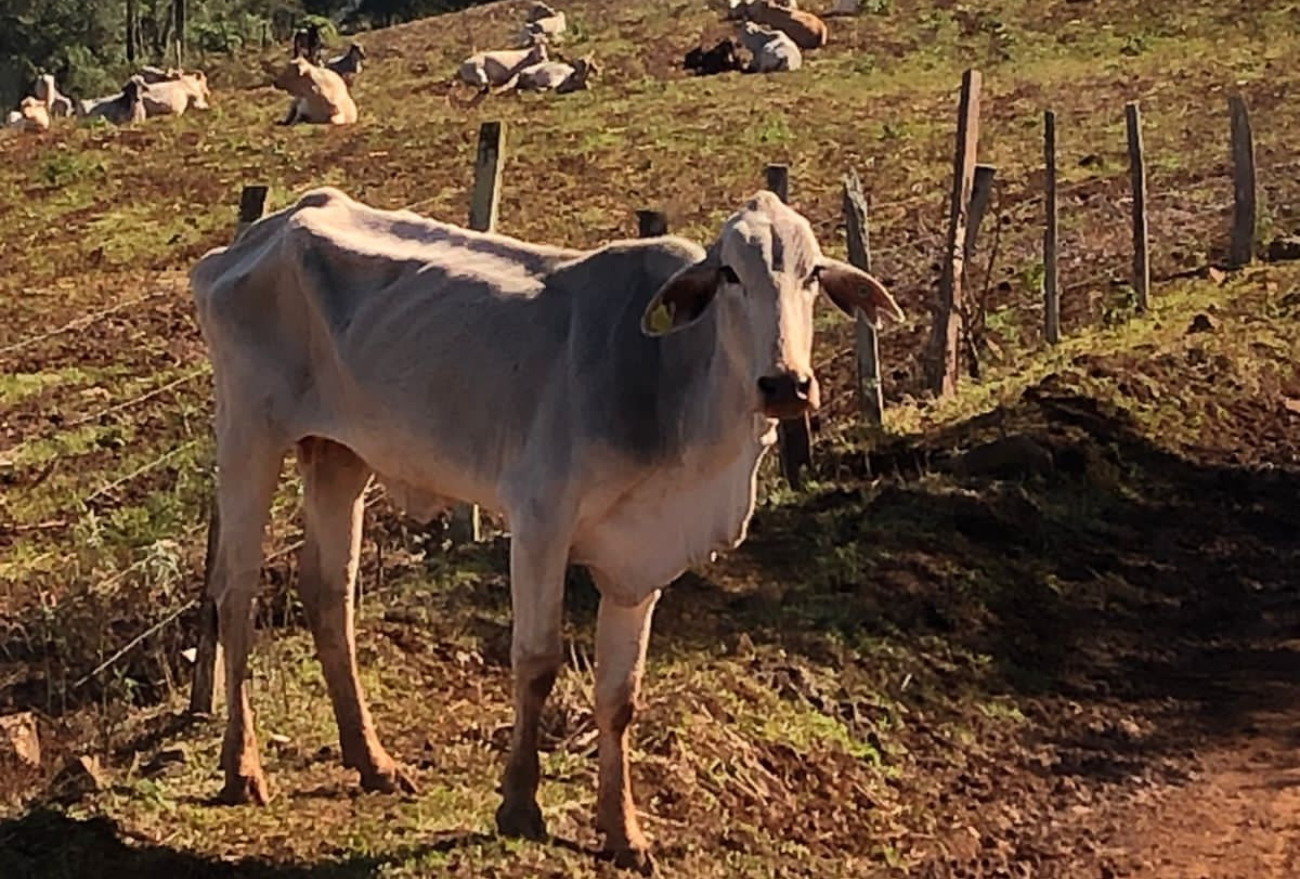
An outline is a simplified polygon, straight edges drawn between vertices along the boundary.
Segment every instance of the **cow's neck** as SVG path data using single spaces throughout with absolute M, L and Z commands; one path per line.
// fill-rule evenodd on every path
M 729 464 L 742 455 L 759 453 L 757 442 L 760 436 L 753 408 L 753 393 L 750 388 L 752 370 L 749 361 L 751 347 L 739 331 L 739 321 L 745 319 L 742 310 L 735 303 L 717 302 L 695 326 L 685 330 L 700 339 L 693 349 L 694 368 L 690 372 L 690 389 L 685 397 L 682 415 L 682 440 L 684 448 L 697 451 L 696 455 L 687 455 L 706 468 Z

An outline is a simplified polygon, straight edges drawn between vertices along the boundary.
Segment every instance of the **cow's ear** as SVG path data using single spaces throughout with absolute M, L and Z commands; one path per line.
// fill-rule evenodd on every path
M 653 297 L 643 314 L 641 325 L 642 331 L 647 336 L 662 336 L 692 324 L 701 316 L 718 291 L 722 278 L 722 270 L 717 264 L 706 261 L 683 269 L 669 279 Z
M 817 265 L 818 279 L 822 289 L 835 304 L 845 313 L 852 317 L 859 308 L 873 326 L 879 326 L 881 314 L 885 315 L 897 322 L 904 321 L 904 314 L 892 296 L 880 281 L 870 274 L 842 261 L 824 258 Z

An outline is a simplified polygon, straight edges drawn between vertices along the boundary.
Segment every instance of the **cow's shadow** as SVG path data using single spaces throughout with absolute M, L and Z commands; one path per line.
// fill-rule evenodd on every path
M 277 863 L 257 858 L 228 861 L 181 851 L 134 837 L 106 816 L 77 819 L 55 809 L 36 809 L 18 819 L 0 822 L 0 875 L 8 879 L 220 879 L 355 879 L 377 876 L 385 865 L 412 861 L 429 854 L 444 853 L 493 842 L 494 836 L 472 831 L 448 831 L 418 845 L 399 848 L 380 855 L 358 855 L 339 860 L 327 860 L 308 865 Z M 549 844 L 572 851 L 587 852 L 572 841 L 554 837 Z

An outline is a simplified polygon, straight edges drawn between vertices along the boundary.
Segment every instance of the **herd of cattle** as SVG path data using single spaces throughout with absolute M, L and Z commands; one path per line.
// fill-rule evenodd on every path
M 145 67 L 131 77 L 116 95 L 75 101 L 60 92 L 52 74 L 38 76 L 31 92 L 7 118 L 7 126 L 21 131 L 47 131 L 56 118 L 104 119 L 116 125 L 138 123 L 155 116 L 180 115 L 190 109 L 208 109 L 210 93 L 204 72 Z M 682 68 L 700 76 L 734 71 L 766 73 L 800 69 L 803 52 L 826 46 L 829 33 L 824 19 L 797 7 L 797 0 L 727 0 L 727 18 L 739 24 L 736 37 L 723 39 L 711 48 L 696 47 L 686 54 Z M 519 31 L 519 47 L 474 53 L 461 63 L 452 80 L 479 89 L 479 96 L 510 91 L 552 91 L 560 95 L 586 89 L 601 69 L 591 54 L 572 61 L 551 57 L 547 46 L 562 42 L 567 29 L 566 15 L 542 1 L 532 5 Z M 322 57 L 323 46 L 318 27 L 310 26 L 294 34 L 291 62 L 274 78 L 272 85 L 292 96 L 289 111 L 280 124 L 306 123 L 347 124 L 357 122 L 358 112 L 350 91 L 367 55 L 362 47 L 354 42 L 343 55 L 327 60 Z M 859 0 L 838 0 L 828 15 L 854 14 Z

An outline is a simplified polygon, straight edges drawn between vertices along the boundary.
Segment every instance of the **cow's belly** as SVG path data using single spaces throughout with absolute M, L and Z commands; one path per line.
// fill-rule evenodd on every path
M 709 562 L 715 553 L 732 549 L 743 542 L 755 502 L 757 468 L 772 439 L 755 440 L 731 465 L 710 477 L 688 472 L 654 475 L 625 496 L 606 513 L 582 528 L 574 543 L 571 561 L 591 567 L 602 593 L 621 603 L 638 603 L 654 590 L 664 587 L 691 567 Z

